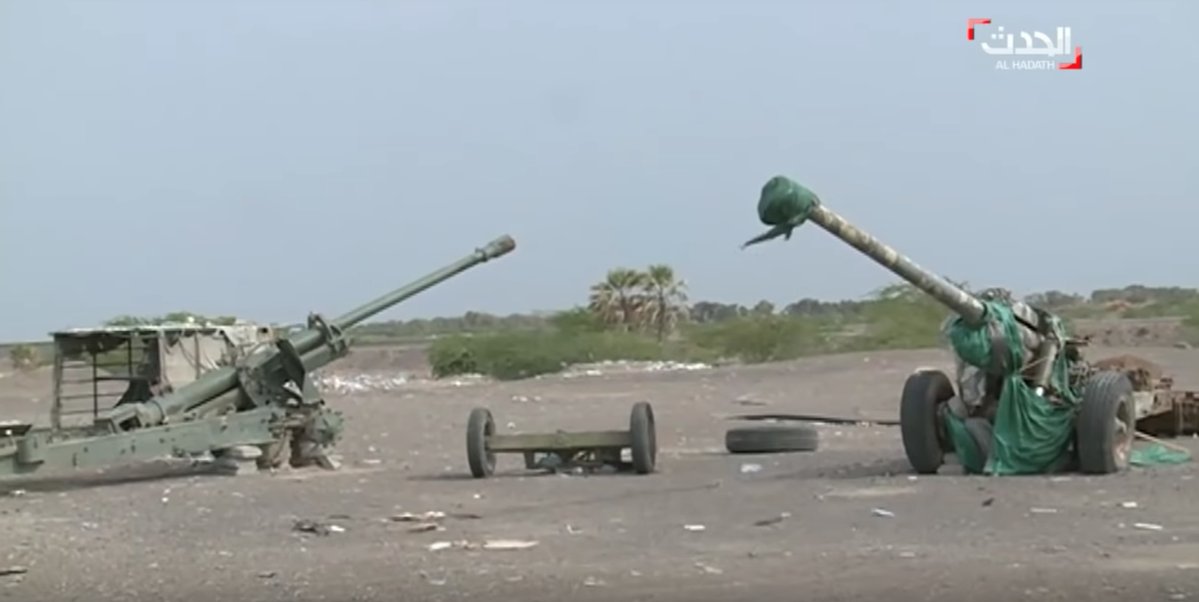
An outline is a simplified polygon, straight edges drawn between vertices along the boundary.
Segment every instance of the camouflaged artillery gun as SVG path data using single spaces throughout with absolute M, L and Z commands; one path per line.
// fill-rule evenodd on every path
M 509 253 L 516 247 L 513 239 L 504 235 L 465 257 L 332 320 L 310 314 L 306 327 L 286 336 L 259 325 L 168 324 L 54 332 L 54 395 L 50 428 L 35 428 L 29 423 L 13 421 L 0 422 L 0 476 L 71 469 L 92 469 L 170 456 L 185 457 L 209 454 L 221 458 L 240 448 L 260 449 L 259 468 L 275 468 L 287 460 L 295 467 L 316 463 L 334 469 L 327 453 L 343 429 L 341 414 L 327 407 L 313 381 L 311 372 L 348 354 L 350 341 L 346 331 L 367 319 L 474 266 Z M 101 409 L 100 401 L 116 382 L 115 404 Z M 71 425 L 68 421 L 90 412 L 91 424 Z M 78 399 L 90 399 L 90 407 L 79 408 Z
M 921 369 L 908 376 L 900 397 L 900 425 L 905 454 L 917 473 L 937 473 L 947 454 L 955 454 L 968 472 L 994 474 L 1032 474 L 1074 469 L 1099 475 L 1125 470 L 1133 455 L 1133 441 L 1137 433 L 1173 435 L 1196 432 L 1199 421 L 1199 393 L 1173 390 L 1171 379 L 1161 377 L 1159 367 L 1137 357 L 1123 356 L 1092 363 L 1084 359 L 1081 349 L 1088 341 L 1068 336 L 1059 316 L 1015 299 L 1004 289 L 988 289 L 975 295 L 930 272 L 822 205 L 815 193 L 782 176 L 772 178 L 762 189 L 758 210 L 760 220 L 772 229 L 742 245 L 747 246 L 780 236 L 789 239 L 793 229 L 810 220 L 953 311 L 944 328 L 957 364 L 956 384 L 941 370 Z

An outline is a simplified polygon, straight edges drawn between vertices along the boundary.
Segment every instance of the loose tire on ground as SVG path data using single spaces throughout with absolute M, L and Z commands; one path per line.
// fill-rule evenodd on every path
M 652 408 L 648 402 L 638 402 L 633 405 L 630 417 L 631 455 L 634 471 L 638 474 L 649 474 L 655 470 L 657 448 L 656 441 L 656 427 Z
M 1079 466 L 1082 472 L 1092 474 L 1109 474 L 1121 471 L 1128 467 L 1135 430 L 1135 412 L 1132 383 L 1124 372 L 1104 371 L 1093 375 L 1087 382 L 1083 390 L 1081 406 L 1075 427 Z
M 731 453 L 739 454 L 815 451 L 818 446 L 819 434 L 815 428 L 804 426 L 757 426 L 733 428 L 726 431 L 725 440 L 726 449 Z
M 487 444 L 487 437 L 494 434 L 495 428 L 491 412 L 485 408 L 476 408 L 471 411 L 468 422 L 466 440 L 468 462 L 472 476 L 476 478 L 484 478 L 493 474 L 496 461 L 495 454 L 489 451 Z
M 900 407 L 900 427 L 905 454 L 914 470 L 921 474 L 935 474 L 944 462 L 944 449 L 939 432 L 937 414 L 942 403 L 952 398 L 955 394 L 952 383 L 943 372 L 936 370 L 926 370 L 914 373 L 907 378 L 901 394 Z

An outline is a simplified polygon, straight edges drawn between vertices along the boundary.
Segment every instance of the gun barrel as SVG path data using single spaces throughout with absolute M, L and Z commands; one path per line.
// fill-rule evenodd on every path
M 917 264 L 888 245 L 866 232 L 850 223 L 839 215 L 820 204 L 815 204 L 808 214 L 808 219 L 872 259 L 887 269 L 948 307 L 967 323 L 973 325 L 980 324 L 986 315 L 985 306 L 974 296 Z
M 97 418 L 97 422 L 106 421 L 119 424 L 133 417 L 140 417 L 143 426 L 161 424 L 170 416 L 209 401 L 237 387 L 239 382 L 237 370 L 229 365 L 210 372 L 176 391 L 153 398 L 143 403 L 117 406 Z M 506 254 L 515 249 L 515 241 L 506 234 L 476 250 L 470 255 L 352 310 L 332 321 L 329 326 L 343 331 L 474 266 Z M 307 369 L 318 368 L 335 359 L 336 355 L 324 345 L 323 335 L 318 329 L 309 328 L 289 338 Z
M 344 331 L 397 304 L 481 263 L 503 256 L 515 249 L 516 243 L 510 236 L 504 235 L 477 249 L 471 254 L 447 266 L 432 272 L 409 284 L 377 298 L 356 308 L 333 320 L 331 326 Z M 309 329 L 292 336 L 292 342 L 298 352 L 302 355 L 311 351 L 321 344 L 322 340 L 319 332 Z

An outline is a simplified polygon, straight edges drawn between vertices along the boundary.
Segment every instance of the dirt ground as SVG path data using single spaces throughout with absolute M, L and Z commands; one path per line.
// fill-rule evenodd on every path
M 1199 491 L 1194 465 L 1135 470 L 1123 475 L 996 478 L 962 476 L 951 466 L 935 477 L 910 475 L 895 427 L 826 425 L 816 452 L 744 456 L 725 454 L 722 439 L 734 413 L 803 412 L 894 420 L 901 383 L 915 366 L 948 366 L 944 351 L 855 354 L 752 367 L 558 376 L 515 383 L 401 381 L 395 378 L 405 353 L 390 355 L 395 365 L 375 365 L 374 390 L 329 392 L 329 401 L 348 418 L 340 472 L 305 469 L 225 477 L 159 463 L 90 478 L 7 482 L 0 506 L 5 535 L 0 569 L 19 565 L 25 572 L 0 577 L 0 600 L 242 601 L 495 600 L 546 601 L 649 600 L 671 602 L 906 600 L 1184 600 L 1199 596 L 1199 517 L 1191 500 Z M 497 474 L 486 481 L 469 478 L 464 444 L 467 415 L 474 405 L 490 407 L 502 433 L 627 428 L 631 405 L 639 399 L 653 403 L 660 450 L 656 475 L 563 475 L 528 473 L 519 456 L 501 456 Z M 9 417 L 26 418 L 46 414 L 44 374 L 0 377 L 0 406 Z M 1182 387 L 1199 387 L 1199 350 L 1137 348 L 1091 350 L 1094 358 L 1132 350 L 1164 364 Z M 535 547 L 514 550 L 428 549 L 435 542 L 482 542 L 497 539 L 535 540 Z M 442 531 L 410 532 L 411 523 L 389 520 L 401 512 L 445 511 Z M 325 536 L 294 529 L 301 518 L 336 528 Z M 349 361 L 337 375 L 349 382 L 366 382 Z

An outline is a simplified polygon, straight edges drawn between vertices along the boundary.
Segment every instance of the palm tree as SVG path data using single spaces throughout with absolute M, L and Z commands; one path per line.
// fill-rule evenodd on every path
M 676 278 L 673 268 L 664 264 L 656 264 L 648 267 L 643 280 L 643 287 L 646 292 L 645 323 L 655 326 L 657 339 L 662 342 L 668 332 L 673 331 L 679 320 L 685 317 L 687 296 L 685 280 Z
M 639 290 L 644 286 L 646 275 L 633 269 L 620 267 L 610 270 L 604 280 L 592 286 L 588 308 L 598 316 L 605 324 L 618 325 L 627 330 L 631 326 L 635 325 L 639 319 L 643 303 Z

